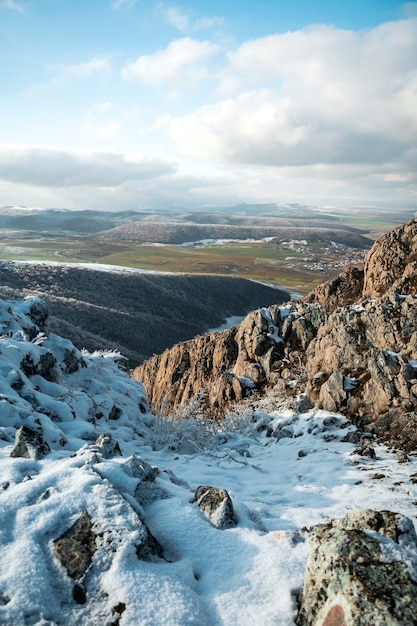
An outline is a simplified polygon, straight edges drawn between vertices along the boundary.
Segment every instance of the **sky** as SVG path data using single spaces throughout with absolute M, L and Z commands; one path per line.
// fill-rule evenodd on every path
M 151 0 L 0 0 L 0 206 L 17 205 L 50 208 L 120 210 L 135 209 L 188 209 L 249 203 L 302 204 L 319 207 L 352 207 L 417 208 L 417 2 L 402 3 L 394 0 L 351 0 L 343 3 L 326 0 L 193 1 L 180 4 Z

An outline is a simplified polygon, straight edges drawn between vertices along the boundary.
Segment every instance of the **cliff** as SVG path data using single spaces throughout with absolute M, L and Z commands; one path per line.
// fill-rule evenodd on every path
M 417 407 L 417 255 L 417 218 L 386 235 L 374 244 L 366 256 L 364 268 L 352 268 L 317 289 L 303 300 L 262 308 L 249 314 L 241 323 L 226 331 L 203 336 L 181 343 L 150 359 L 133 371 L 133 379 L 142 381 L 154 409 L 163 406 L 165 412 L 169 413 L 192 402 L 199 410 L 215 419 L 222 419 L 235 402 L 267 392 L 278 396 L 303 397 L 314 406 L 332 411 L 338 411 L 375 429 L 379 435 L 391 440 L 395 434 L 401 444 L 409 449 L 417 448 L 417 438 L 411 425 L 415 423 Z

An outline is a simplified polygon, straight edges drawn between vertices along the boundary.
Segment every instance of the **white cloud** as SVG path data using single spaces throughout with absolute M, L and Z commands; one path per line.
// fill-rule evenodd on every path
M 234 96 L 202 107 L 191 114 L 173 119 L 170 133 L 184 154 L 215 161 L 276 167 L 314 165 L 321 163 L 365 163 L 382 164 L 394 161 L 405 164 L 404 154 L 417 143 L 417 19 L 408 19 L 381 25 L 371 30 L 357 33 L 324 26 L 313 26 L 300 31 L 274 35 L 247 42 L 228 55 L 228 65 L 224 68 L 220 88 Z
M 97 56 L 91 59 L 74 64 L 68 64 L 52 65 L 47 68 L 55 74 L 54 83 L 60 84 L 70 79 L 82 79 L 91 77 L 97 74 L 107 77 L 111 75 L 111 60 L 109 56 Z
M 214 28 L 222 27 L 226 24 L 224 18 L 216 16 L 211 17 L 204 17 L 197 20 L 193 25 L 195 30 L 211 29 Z
M 168 47 L 153 54 L 140 56 L 137 60 L 126 65 L 122 70 L 122 77 L 126 80 L 136 80 L 153 85 L 168 84 L 174 87 L 186 83 L 200 81 L 207 78 L 207 69 L 205 64 L 220 50 L 218 46 L 208 41 L 201 41 L 186 37 L 171 42 Z
M 21 184 L 59 188 L 67 188 L 84 186 L 101 187 L 116 187 L 130 181 L 143 181 L 171 174 L 175 171 L 172 165 L 166 162 L 148 159 L 143 156 L 125 155 L 112 152 L 67 152 L 45 148 L 16 146 L 1 146 L 0 151 L 0 180 Z
M 181 32 L 184 33 L 191 31 L 206 30 L 224 26 L 225 21 L 224 18 L 216 16 L 210 17 L 203 17 L 193 21 L 188 13 L 186 13 L 180 8 L 176 6 L 168 6 L 162 3 L 157 6 L 165 20 L 175 28 Z
M 24 12 L 24 8 L 22 4 L 14 1 L 15 0 L 1 0 L 0 3 L 0 8 L 2 8 L 16 11 L 22 13 Z
M 182 32 L 188 31 L 190 27 L 190 23 L 188 15 L 181 11 L 181 9 L 175 6 L 169 7 L 163 5 L 159 5 L 165 20 L 173 26 L 178 30 Z
M 112 9 L 117 10 L 124 8 L 128 8 L 128 9 L 134 6 L 138 1 L 139 0 L 114 0 L 111 4 Z

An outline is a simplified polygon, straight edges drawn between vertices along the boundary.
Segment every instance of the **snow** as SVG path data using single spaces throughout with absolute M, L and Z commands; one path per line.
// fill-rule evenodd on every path
M 122 626 L 293 626 L 296 615 L 295 593 L 302 584 L 309 547 L 303 528 L 344 516 L 347 511 L 359 508 L 387 509 L 405 514 L 416 524 L 417 485 L 409 478 L 417 472 L 417 457 L 409 456 L 410 463 L 397 463 L 394 452 L 374 443 L 376 460 L 353 455 L 354 444 L 342 441 L 347 433 L 356 429 L 344 417 L 317 410 L 301 414 L 288 410 L 265 409 L 265 402 L 228 417 L 222 428 L 213 429 L 195 421 L 170 425 L 150 414 L 142 385 L 130 379 L 117 365 L 118 353 L 78 353 L 69 342 L 55 335 L 38 334 L 30 341 L 34 323 L 27 318 L 28 303 L 0 302 L 0 314 L 4 334 L 0 341 L 0 547 L 0 623 L 9 626 L 20 624 L 74 625 L 118 623 Z M 90 513 L 98 546 L 83 584 L 86 589 L 86 604 L 77 604 L 72 597 L 74 582 L 54 555 L 54 541 L 76 521 L 85 509 Z M 222 531 L 213 526 L 193 501 L 196 487 L 207 484 L 228 490 L 237 518 L 237 526 Z M 35 427 L 40 423 L 52 451 L 40 460 L 10 457 L 16 428 L 24 424 Z M 148 562 L 138 559 L 135 548 L 142 540 L 139 518 L 143 520 L 164 549 L 165 558 Z M 56 380 L 47 380 L 39 373 L 27 376 L 20 367 L 22 357 L 29 354 L 35 364 L 51 348 L 57 360 Z M 110 432 L 123 452 L 107 459 L 94 442 L 99 434 Z M 63 366 L 63 358 L 72 349 L 82 365 L 70 373 Z M 150 468 L 160 468 L 154 481 L 140 482 L 137 474 L 150 472 Z M 385 542 L 386 559 L 395 558 L 392 544 Z M 410 571 L 415 571 L 415 556 L 410 552 Z M 116 420 L 111 416 L 114 405 L 120 409 Z M 138 496 L 138 484 L 150 487 Z M 12 339 L 7 334 L 10 328 L 17 338 Z
M 209 329 L 207 332 L 210 333 L 221 332 L 221 331 L 230 329 L 233 326 L 237 324 L 244 319 L 244 316 L 229 316 L 231 317 L 227 317 L 222 325 L 218 327 Z

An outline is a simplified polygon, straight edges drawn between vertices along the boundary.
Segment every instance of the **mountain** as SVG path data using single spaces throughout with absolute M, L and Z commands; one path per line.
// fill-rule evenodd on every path
M 0 208 L 0 228 L 5 229 L 23 231 L 29 231 L 35 233 L 63 233 L 86 234 L 113 228 L 137 217 L 137 213 L 133 211 L 117 212 L 110 212 L 94 210 L 85 210 L 73 211 L 62 209 L 42 209 L 10 206 Z
M 9 299 L 20 299 L 28 294 L 40 296 L 48 305 L 48 325 L 53 332 L 66 336 L 80 349 L 86 348 L 92 351 L 99 349 L 117 349 L 129 358 L 131 367 L 135 367 L 149 357 L 164 350 L 177 342 L 205 332 L 210 328 L 221 326 L 227 317 L 243 316 L 256 307 L 286 300 L 290 295 L 281 290 L 248 280 L 232 277 L 209 275 L 180 275 L 148 273 L 120 268 L 100 268 L 96 269 L 56 263 L 34 263 L 0 262 L 0 296 Z
M 369 240 L 356 229 L 341 226 L 337 227 L 334 222 L 328 221 L 324 227 L 324 219 L 319 228 L 315 221 L 298 221 L 286 219 L 264 220 L 267 224 L 259 225 L 259 218 L 254 218 L 249 225 L 243 220 L 233 223 L 222 224 L 216 223 L 201 224 L 173 221 L 165 221 L 151 222 L 135 221 L 97 234 L 93 237 L 102 243 L 107 242 L 133 241 L 139 243 L 155 242 L 170 245 L 176 245 L 207 240 L 238 240 L 274 238 L 279 242 L 294 240 L 304 240 L 308 242 L 333 242 L 351 247 L 362 249 L 369 249 Z
M 269 393 L 303 396 L 310 406 L 341 412 L 351 418 L 365 421 L 381 435 L 411 449 L 417 445 L 415 426 L 417 415 L 417 323 L 416 277 L 417 219 L 380 238 L 366 255 L 364 269 L 351 269 L 319 288 L 303 300 L 262 308 L 251 313 L 239 324 L 221 333 L 215 333 L 178 344 L 160 355 L 156 355 L 134 370 L 133 377 L 143 382 L 152 406 L 157 407 L 163 403 L 166 411 L 171 412 L 188 403 L 198 405 L 200 411 L 220 419 L 237 402 L 257 394 Z
M 337 307 L 335 297 L 328 311 L 319 301 L 328 288 L 324 288 L 311 300 L 277 304 L 254 311 L 233 330 L 206 336 L 206 352 L 188 352 L 166 387 L 167 394 L 197 368 L 207 379 L 206 395 L 170 414 L 162 401 L 158 415 L 152 413 L 143 384 L 128 375 L 126 359 L 115 351 L 83 351 L 49 329 L 48 306 L 38 296 L 0 302 L 0 625 L 215 626 L 316 626 L 389 624 L 393 626 L 417 624 L 417 547 L 416 522 L 417 484 L 415 423 L 416 305 L 413 276 L 415 226 L 414 222 L 377 243 L 367 256 L 361 295 L 346 304 L 346 276 L 332 287 L 344 303 Z M 220 379 L 231 394 L 245 389 L 241 402 L 220 395 L 209 420 L 198 407 L 198 401 L 208 398 Z M 377 266 L 395 243 L 404 253 L 401 263 Z M 378 296 L 362 297 L 364 288 L 378 290 Z

